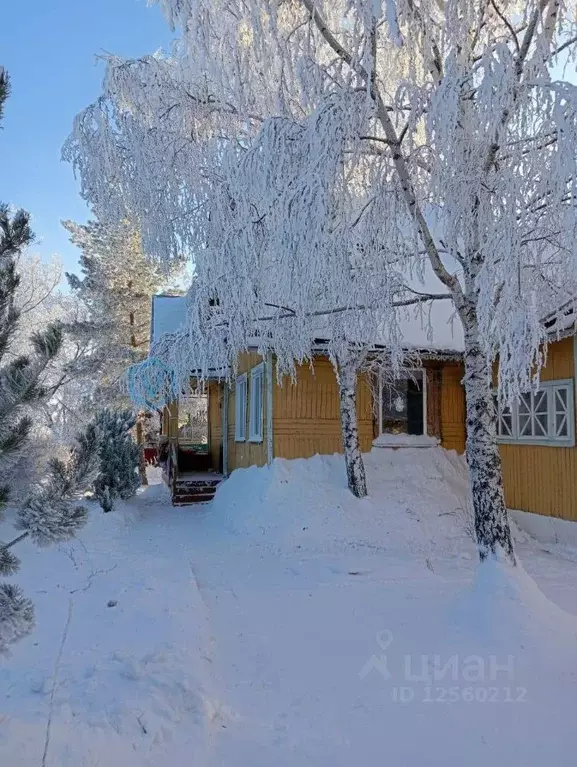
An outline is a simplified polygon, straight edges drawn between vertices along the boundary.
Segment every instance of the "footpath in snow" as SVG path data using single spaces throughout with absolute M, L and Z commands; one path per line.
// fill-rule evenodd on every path
M 206 614 L 190 563 L 189 518 L 173 512 L 166 487 L 158 483 L 142 490 L 136 498 L 108 515 L 93 503 L 90 520 L 78 540 L 40 551 L 25 541 L 18 550 L 24 562 L 18 580 L 36 605 L 37 630 L 14 648 L 12 657 L 0 663 L 0 767 L 40 767 L 48 736 L 46 767 L 131 767 L 206 764 L 210 734 L 211 708 L 210 681 L 210 641 Z
M 40 765 L 51 713 L 47 767 L 94 765 L 236 767 L 349 767 L 351 763 L 457 767 L 483 765 L 575 765 L 577 738 L 573 715 L 577 686 L 577 554 L 522 538 L 518 548 L 524 566 L 514 569 L 493 564 L 479 569 L 471 536 L 465 472 L 461 459 L 438 448 L 398 450 L 376 449 L 366 457 L 370 497 L 359 502 L 346 489 L 342 458 L 335 456 L 276 463 L 271 468 L 239 470 L 222 484 L 211 506 L 173 510 L 160 486 L 145 489 L 137 500 L 108 516 L 96 511 L 81 540 L 52 551 L 27 550 L 20 581 L 38 605 L 38 629 L 0 669 L 0 688 L 7 693 L 0 718 L 0 765 Z M 544 587 L 545 598 L 525 569 Z

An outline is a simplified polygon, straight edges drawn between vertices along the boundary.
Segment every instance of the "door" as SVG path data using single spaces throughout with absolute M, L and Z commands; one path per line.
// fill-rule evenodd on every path
M 425 434 L 425 379 L 423 370 L 413 370 L 403 373 L 394 381 L 382 381 L 380 388 L 380 434 L 405 434 L 421 436 Z

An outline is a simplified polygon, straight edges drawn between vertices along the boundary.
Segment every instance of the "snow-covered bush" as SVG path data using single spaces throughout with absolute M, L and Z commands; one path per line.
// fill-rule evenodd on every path
M 136 422 L 136 417 L 130 410 L 116 411 L 105 409 L 97 414 L 93 422 L 99 441 L 98 455 L 99 459 L 99 472 L 94 484 L 95 494 L 104 512 L 111 511 L 117 498 L 125 500 L 134 495 L 140 483 L 138 472 L 139 467 L 140 451 L 131 434 Z

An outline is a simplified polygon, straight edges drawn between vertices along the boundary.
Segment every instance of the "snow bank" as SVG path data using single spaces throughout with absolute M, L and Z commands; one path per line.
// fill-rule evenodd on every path
M 369 496 L 361 500 L 354 498 L 348 489 L 343 458 L 339 454 L 294 460 L 275 459 L 271 467 L 238 469 L 219 488 L 210 510 L 213 525 L 229 528 L 243 544 L 291 551 L 295 546 L 324 551 L 342 551 L 357 547 L 368 547 L 401 559 L 420 557 L 424 564 L 427 557 L 473 557 L 475 550 L 471 534 L 470 506 L 466 473 L 462 459 L 455 453 L 432 447 L 426 450 L 419 448 L 404 448 L 400 450 L 377 448 L 365 456 Z
M 577 524 L 576 522 L 523 511 L 511 510 L 510 515 L 518 527 L 527 533 L 532 537 L 544 543 L 550 543 L 559 544 L 577 547 Z
M 202 536 L 201 574 L 211 606 L 226 699 L 232 713 L 216 743 L 217 763 L 245 767 L 347 766 L 352 762 L 375 765 L 383 761 L 415 767 L 431 763 L 452 767 L 511 764 L 529 767 L 574 765 L 577 742 L 573 713 L 577 667 L 577 621 L 546 598 L 522 567 L 494 561 L 480 567 L 472 540 L 466 472 L 462 458 L 435 447 L 397 450 L 378 448 L 365 457 L 370 497 L 357 501 L 347 490 L 342 456 L 317 456 L 309 460 L 277 461 L 269 468 L 238 470 L 220 487 L 212 507 L 198 523 Z M 525 541 L 521 553 L 529 570 L 550 573 L 553 560 Z M 556 563 L 565 578 L 577 583 L 575 563 Z M 218 528 L 220 540 L 216 549 L 210 544 Z

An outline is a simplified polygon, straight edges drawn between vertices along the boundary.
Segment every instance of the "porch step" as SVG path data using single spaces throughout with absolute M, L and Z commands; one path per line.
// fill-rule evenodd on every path
M 207 503 L 213 499 L 218 485 L 222 479 L 220 478 L 209 480 L 202 478 L 198 480 L 188 479 L 177 479 L 172 499 L 173 506 L 182 506 L 200 503 Z
M 204 495 L 189 495 L 175 496 L 172 503 L 173 506 L 186 506 L 196 504 L 201 504 L 210 502 L 214 498 L 214 494 Z

